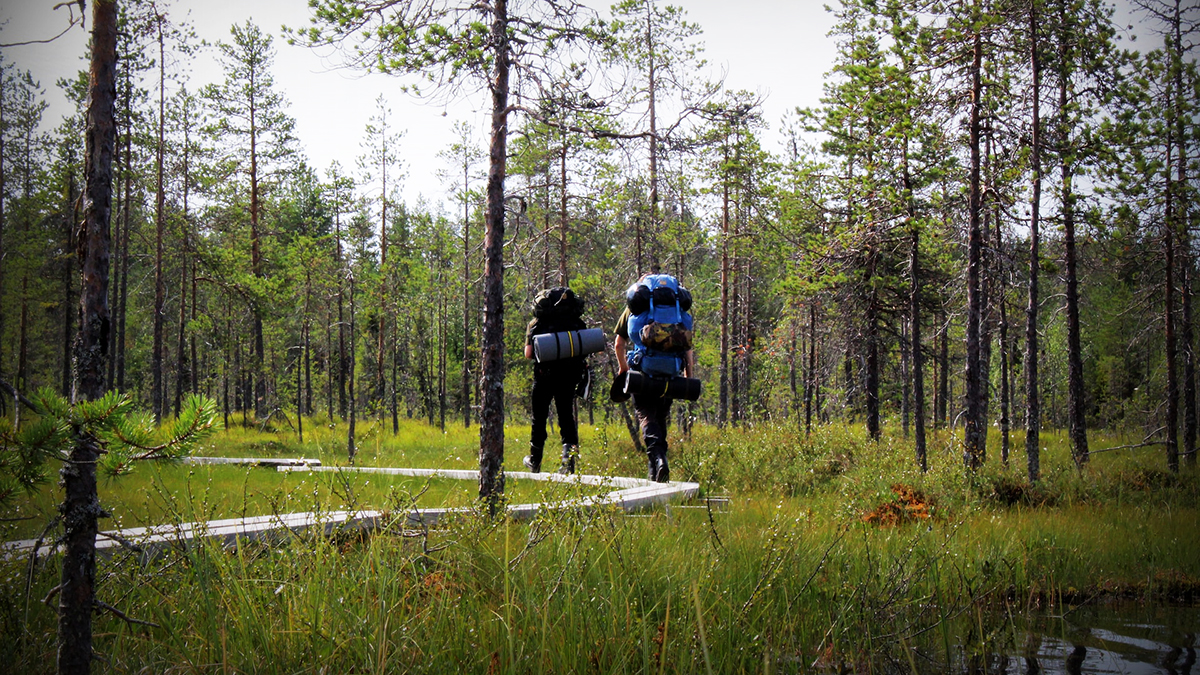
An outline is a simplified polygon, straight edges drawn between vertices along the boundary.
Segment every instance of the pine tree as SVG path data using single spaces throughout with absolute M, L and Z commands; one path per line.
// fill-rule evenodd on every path
M 264 419 L 267 413 L 267 378 L 263 324 L 268 302 L 264 284 L 267 274 L 264 246 L 263 219 L 265 193 L 275 172 L 287 166 L 292 154 L 294 120 L 285 113 L 285 98 L 276 91 L 270 70 L 275 56 L 271 38 L 250 21 L 242 26 L 231 26 L 232 43 L 217 43 L 226 80 L 218 85 L 207 85 L 201 94 L 213 108 L 213 121 L 206 130 L 223 148 L 222 163 L 227 176 L 238 188 L 238 193 L 229 195 L 230 200 L 248 198 L 252 335 L 253 346 L 251 370 L 254 410 L 257 418 Z

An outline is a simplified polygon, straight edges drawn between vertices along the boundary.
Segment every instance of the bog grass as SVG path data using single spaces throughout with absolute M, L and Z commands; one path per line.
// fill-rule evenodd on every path
M 101 562 L 101 597 L 155 628 L 97 615 L 97 646 L 116 672 L 373 673 L 380 672 L 578 673 L 898 672 L 927 666 L 927 672 L 952 672 L 995 642 L 1014 613 L 1049 611 L 1060 615 L 1074 608 L 1122 597 L 1146 603 L 1195 603 L 1200 582 L 1196 469 L 1170 475 L 1159 450 L 1141 449 L 1097 454 L 1083 472 L 1074 469 L 1062 434 L 1044 435 L 1043 480 L 1033 487 L 1025 481 L 1023 451 L 1002 464 L 995 435 L 983 471 L 965 475 L 955 437 L 943 430 L 930 438 L 930 472 L 917 471 L 909 442 L 897 435 L 872 444 L 858 426 L 825 426 L 810 438 L 783 424 L 741 429 L 694 428 L 689 438 L 672 436 L 672 476 L 701 483 L 704 495 L 729 497 L 728 507 L 709 509 L 704 501 L 631 515 L 612 510 L 547 513 L 526 524 L 463 515 L 432 530 L 294 537 L 282 546 L 249 545 L 230 550 L 204 545 L 147 562 L 127 553 Z M 9 559 L 0 574 L 0 658 L 19 672 L 52 671 L 54 613 L 39 603 L 56 583 L 54 566 Z M 386 426 L 360 442 L 359 465 L 475 468 L 477 429 L 439 430 L 407 421 L 396 438 Z M 292 433 L 236 429 L 221 433 L 203 453 L 231 456 L 315 456 L 327 463 L 345 463 L 342 426 L 307 425 L 304 445 Z M 161 499 L 175 510 L 213 508 L 240 508 L 250 481 L 267 495 L 280 493 L 265 469 L 236 470 L 231 481 L 190 478 L 205 490 L 163 492 Z M 640 476 L 645 468 L 621 426 L 583 428 L 583 463 L 589 472 Z M 383 486 L 372 476 L 353 493 L 367 508 L 424 485 Z M 345 499 L 345 488 L 292 487 L 289 504 Z M 130 477 L 100 487 L 104 503 L 140 504 Z M 509 428 L 505 468 L 519 471 L 527 429 Z M 471 499 L 477 486 L 468 482 L 444 493 L 429 488 L 417 501 Z M 1093 434 L 1094 449 L 1126 444 L 1131 440 Z M 519 481 L 511 482 L 512 500 L 521 502 Z M 546 468 L 558 466 L 548 448 Z

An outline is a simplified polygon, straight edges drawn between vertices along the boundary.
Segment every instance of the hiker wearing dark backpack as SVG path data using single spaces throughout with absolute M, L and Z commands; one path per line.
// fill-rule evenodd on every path
M 529 454 L 523 460 L 524 466 L 534 473 L 540 473 L 545 441 L 548 436 L 546 429 L 551 401 L 555 402 L 562 445 L 562 462 L 557 473 L 570 474 L 576 472 L 578 455 L 578 432 L 574 409 L 574 399 L 577 390 L 587 375 L 584 352 L 576 348 L 573 336 L 578 336 L 578 332 L 569 333 L 561 357 L 557 352 L 551 361 L 542 355 L 534 365 L 532 392 L 532 422 Z M 568 288 L 557 287 L 540 292 L 533 303 L 534 316 L 527 328 L 524 354 L 527 359 L 535 359 L 535 338 L 540 335 L 559 334 L 587 329 L 582 317 L 584 303 Z
M 633 404 L 648 456 L 648 479 L 657 482 L 669 482 L 667 430 L 671 403 L 676 397 L 694 400 L 699 394 L 699 382 L 691 379 L 695 364 L 692 342 L 691 294 L 673 276 L 665 274 L 648 274 L 639 279 L 626 291 L 626 307 L 616 324 L 614 349 L 618 364 L 618 380 L 613 391 L 632 393 Z

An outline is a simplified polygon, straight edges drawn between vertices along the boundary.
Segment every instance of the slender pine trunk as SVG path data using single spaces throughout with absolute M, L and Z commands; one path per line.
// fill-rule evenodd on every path
M 1038 5 L 1036 1 L 1031 4 L 1030 17 L 1030 55 L 1032 79 L 1031 97 L 1032 101 L 1031 144 L 1032 193 L 1030 207 L 1028 298 L 1026 309 L 1026 348 L 1024 362 L 1026 400 L 1025 405 L 1025 445 L 1028 477 L 1031 483 L 1036 483 L 1040 477 L 1040 437 L 1041 417 L 1039 383 L 1039 337 L 1038 332 L 1040 256 L 1040 207 L 1042 183 L 1040 98 L 1041 94 L 1041 58 L 1038 39 L 1039 25 L 1037 10 Z
M 107 301 L 112 191 L 112 162 L 116 136 L 114 113 L 117 27 L 117 2 L 98 0 L 92 3 L 92 40 L 86 130 L 84 225 L 79 244 L 81 259 L 80 331 L 76 343 L 76 400 L 95 400 L 105 395 L 110 323 Z M 102 512 L 97 495 L 96 464 L 102 450 L 98 439 L 75 428 L 75 444 L 60 473 L 65 497 L 60 509 L 64 530 L 61 540 L 64 552 L 59 593 L 58 647 L 57 662 L 59 674 L 89 674 L 92 660 L 92 614 L 96 610 L 95 589 L 97 519 Z
M 482 374 L 483 388 L 481 404 L 480 443 L 480 480 L 479 495 L 491 515 L 497 515 L 504 490 L 504 478 L 501 469 L 504 453 L 504 325 L 503 250 L 505 226 L 505 188 L 510 54 L 508 40 L 507 0 L 495 0 L 492 5 L 491 37 L 493 42 L 491 142 L 489 148 L 489 167 L 487 185 L 484 278 L 484 320 L 482 346 Z

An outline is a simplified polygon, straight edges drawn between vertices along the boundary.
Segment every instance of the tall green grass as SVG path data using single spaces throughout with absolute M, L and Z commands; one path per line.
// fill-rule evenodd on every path
M 672 438 L 672 477 L 700 481 L 706 494 L 730 496 L 729 508 L 710 511 L 702 502 L 631 515 L 615 511 L 546 513 L 528 524 L 463 517 L 430 532 L 393 530 L 366 537 L 349 532 L 327 537 L 299 536 L 276 548 L 248 544 L 232 551 L 203 545 L 146 563 L 120 557 L 102 563 L 101 597 L 154 627 L 130 624 L 110 615 L 99 616 L 97 644 L 116 672 L 716 673 L 905 670 L 916 648 L 934 672 L 958 669 L 972 654 L 997 642 L 1016 613 L 1050 610 L 1057 615 L 1101 598 L 1124 597 L 1148 602 L 1195 601 L 1200 578 L 1196 474 L 1193 468 L 1173 477 L 1149 451 L 1103 453 L 1081 473 L 1072 467 L 1063 437 L 1047 434 L 1040 485 L 1024 483 L 1022 454 L 1005 467 L 993 456 L 978 475 L 965 475 L 951 435 L 934 436 L 929 474 L 919 473 L 904 438 L 888 437 L 876 445 L 856 427 L 824 427 L 810 439 L 784 426 L 745 429 L 695 428 L 690 439 Z M 0 579 L 0 658 L 20 673 L 52 670 L 54 613 L 38 604 L 55 583 L 53 566 L 38 566 L 30 579 L 25 561 L 5 561 Z M 363 442 L 362 463 L 429 465 L 474 458 L 470 431 L 438 433 L 413 425 L 400 444 L 382 433 L 377 450 Z M 622 472 L 643 470 L 622 427 L 585 429 L 584 462 Z M 896 499 L 897 484 L 921 493 L 933 517 L 885 527 L 864 522 L 865 515 Z M 226 433 L 222 454 L 239 455 L 266 438 L 242 430 Z M 515 471 L 524 447 L 512 440 L 504 465 Z M 282 441 L 281 455 L 312 452 Z M 1096 447 L 1122 444 L 1122 439 L 1096 438 Z

